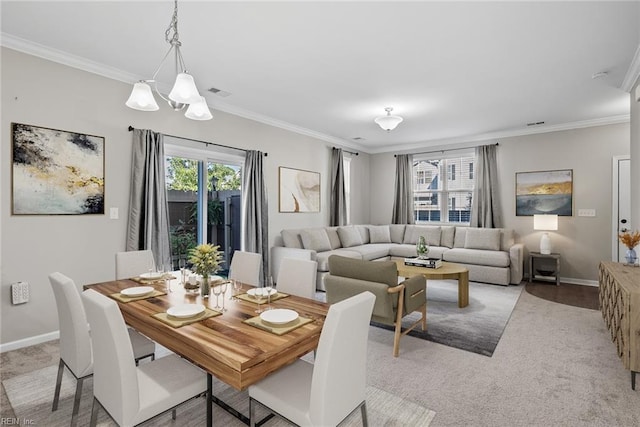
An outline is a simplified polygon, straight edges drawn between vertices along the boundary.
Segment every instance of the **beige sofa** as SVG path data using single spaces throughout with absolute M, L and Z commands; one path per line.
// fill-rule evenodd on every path
M 404 225 L 390 224 L 392 225 L 355 225 L 340 227 L 323 227 L 303 229 L 283 229 L 271 251 L 272 272 L 277 282 L 278 268 L 282 259 L 287 257 L 314 260 L 318 262 L 318 273 L 316 279 L 317 290 L 325 291 L 324 278 L 328 273 L 328 257 L 333 254 L 357 259 L 370 260 L 384 260 L 416 256 L 415 244 L 419 236 L 424 236 L 429 246 L 428 256 L 463 265 L 468 268 L 471 281 L 507 285 L 520 283 L 523 276 L 523 244 L 515 243 L 513 230 L 463 227 L 456 226 Z

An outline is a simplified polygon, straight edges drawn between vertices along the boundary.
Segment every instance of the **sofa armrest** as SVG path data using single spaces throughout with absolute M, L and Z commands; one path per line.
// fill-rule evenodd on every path
M 404 309 L 406 314 L 415 311 L 426 303 L 426 278 L 422 275 L 417 275 L 406 280 L 402 283 L 405 287 L 404 300 Z
M 324 282 L 326 290 L 327 303 L 332 304 L 354 296 L 365 291 L 372 292 L 376 297 L 372 315 L 377 317 L 389 319 L 392 323 L 394 319 L 393 306 L 393 296 L 388 295 L 388 288 L 387 284 L 350 278 L 328 274 L 324 277 Z M 399 286 L 393 288 L 402 288 Z
M 304 260 L 316 261 L 316 251 L 305 249 L 281 247 L 282 246 L 273 246 L 271 249 L 271 274 L 275 282 L 278 283 L 278 275 L 281 262 L 285 258 L 303 259 Z
M 524 272 L 524 245 L 521 243 L 516 243 L 510 247 L 509 251 L 510 263 L 510 284 L 518 284 L 522 281 Z

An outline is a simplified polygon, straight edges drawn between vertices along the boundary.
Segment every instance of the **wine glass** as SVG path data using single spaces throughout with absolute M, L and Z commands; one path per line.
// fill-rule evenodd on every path
M 266 292 L 268 303 L 267 308 L 264 310 L 271 310 L 272 308 L 270 304 L 271 293 L 273 288 L 273 280 L 271 276 L 268 276 L 267 281 L 265 285 L 264 290 Z
M 237 301 L 240 299 L 236 296 L 239 295 L 241 293 L 242 289 L 242 282 L 238 281 L 240 280 L 232 279 L 232 284 L 234 291 L 234 295 L 233 299 Z
M 219 310 L 221 308 L 219 305 L 219 297 L 221 293 L 221 286 L 213 286 L 212 288 L 212 292 L 216 297 L 216 304 L 214 308 L 215 310 Z
M 253 295 L 253 296 L 257 303 L 258 307 L 255 311 L 257 313 L 262 313 L 264 310 L 260 308 L 263 301 L 264 293 L 264 289 L 262 288 L 255 288 Z
M 186 280 L 186 259 L 184 258 L 179 258 L 178 263 L 179 268 L 181 273 L 181 285 L 184 285 Z
M 167 263 L 163 265 L 162 270 L 162 277 L 165 283 L 165 286 L 168 293 L 172 293 L 171 284 L 172 275 L 171 277 L 172 268 L 172 264 L 171 263 Z
M 222 301 L 222 311 L 224 312 L 226 311 L 225 304 L 225 296 L 227 289 L 227 281 L 225 281 L 219 285 L 220 289 L 221 289 Z

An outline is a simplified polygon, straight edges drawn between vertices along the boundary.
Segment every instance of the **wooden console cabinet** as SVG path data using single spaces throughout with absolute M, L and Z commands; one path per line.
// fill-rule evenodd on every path
M 631 388 L 635 390 L 635 374 L 640 372 L 640 268 L 613 262 L 601 262 L 599 266 L 599 297 L 600 309 L 606 325 L 610 332 L 612 340 L 616 346 L 617 354 L 621 359 L 625 368 L 631 370 Z

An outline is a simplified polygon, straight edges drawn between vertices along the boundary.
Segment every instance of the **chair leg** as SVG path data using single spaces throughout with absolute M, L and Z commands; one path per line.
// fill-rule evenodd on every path
M 172 412 L 172 420 L 174 420 L 175 422 L 176 418 L 176 409 L 173 409 Z
M 422 329 L 423 331 L 427 330 L 427 307 L 426 302 L 421 309 L 422 315 Z
M 90 422 L 90 427 L 95 427 L 97 424 L 97 418 L 100 404 L 99 403 L 95 397 L 94 397 L 92 405 L 91 417 Z
M 63 373 L 64 367 L 64 363 L 62 359 L 60 359 L 59 364 L 55 389 L 53 403 L 52 408 L 52 412 L 57 410 L 58 407 L 61 384 Z
M 368 423 L 366 405 L 366 401 L 364 401 L 361 405 L 360 407 L 361 411 L 362 421 L 363 427 L 368 427 Z
M 393 351 L 393 355 L 394 357 L 398 357 L 399 353 L 399 346 L 401 335 L 402 323 L 397 321 L 395 325 L 394 342 Z
M 82 391 L 83 382 L 84 378 L 78 378 L 77 380 L 76 389 L 72 414 L 71 422 L 71 426 L 73 427 L 76 425 Z

